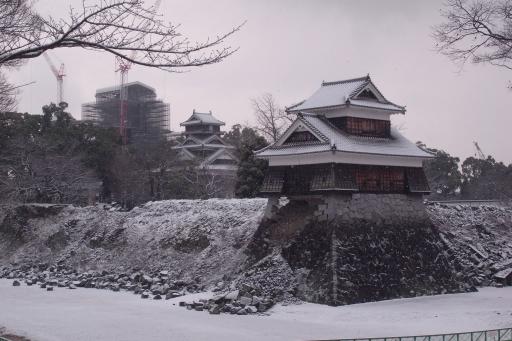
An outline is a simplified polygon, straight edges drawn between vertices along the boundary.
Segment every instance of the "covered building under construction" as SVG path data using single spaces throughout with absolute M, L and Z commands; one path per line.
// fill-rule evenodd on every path
M 126 135 L 128 143 L 153 142 L 166 138 L 169 132 L 170 118 L 170 105 L 157 98 L 155 89 L 147 85 L 140 82 L 132 82 L 125 85 L 126 93 Z M 120 110 L 121 106 L 120 95 L 120 86 L 116 86 L 96 90 L 95 102 L 82 104 L 82 120 L 90 121 L 99 126 L 104 127 L 111 127 L 120 129 Z

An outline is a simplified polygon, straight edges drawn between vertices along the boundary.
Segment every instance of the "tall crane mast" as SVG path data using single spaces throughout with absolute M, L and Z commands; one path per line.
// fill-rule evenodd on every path
M 64 63 L 61 63 L 60 67 L 58 70 L 57 68 L 52 61 L 49 55 L 45 52 L 43 55 L 46 61 L 55 77 L 57 81 L 57 104 L 63 102 L 63 82 L 65 74 L 65 67 Z
M 479 159 L 484 160 L 486 159 L 485 155 L 481 149 L 479 145 L 475 140 L 473 143 L 477 152 L 477 154 L 475 155 L 477 155 Z
M 115 71 L 120 71 L 120 84 L 119 88 L 120 108 L 120 135 L 124 144 L 128 143 L 127 142 L 127 131 L 126 127 L 127 121 L 127 90 L 125 86 L 127 82 L 128 77 L 128 73 L 132 65 L 132 62 L 118 57 L 116 57 L 116 61 L 118 65 L 117 69 Z M 145 27 L 150 24 L 148 23 L 152 20 L 162 1 L 163 0 L 156 0 L 151 11 L 151 16 L 147 19 Z M 133 50 L 130 56 L 131 61 L 132 60 L 136 57 L 137 51 Z

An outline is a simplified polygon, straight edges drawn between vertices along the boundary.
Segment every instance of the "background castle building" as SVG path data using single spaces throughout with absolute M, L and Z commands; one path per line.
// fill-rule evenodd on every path
M 126 127 L 127 139 L 129 143 L 146 142 L 154 142 L 165 138 L 169 132 L 170 114 L 170 105 L 158 99 L 154 88 L 140 82 L 132 82 L 125 85 L 127 96 L 126 104 L 127 108 L 126 115 Z M 111 127 L 120 129 L 120 108 L 121 106 L 119 86 L 115 86 L 96 90 L 96 102 L 82 104 L 82 120 L 86 120 L 103 127 Z
M 297 113 L 297 118 L 278 141 L 268 147 L 256 152 L 257 157 L 268 159 L 270 166 L 262 187 L 261 192 L 266 193 L 293 195 L 318 194 L 329 192 L 360 193 L 429 193 L 429 187 L 422 166 L 422 161 L 433 157 L 409 141 L 391 126 L 390 117 L 395 114 L 405 114 L 405 108 L 387 100 L 368 76 L 359 78 L 333 82 L 323 82 L 320 87 L 310 98 L 287 109 L 289 113 Z
M 184 140 L 174 149 L 179 150 L 182 159 L 197 161 L 201 167 L 222 174 L 230 174 L 235 175 L 238 168 L 238 159 L 235 155 L 235 147 L 228 144 L 220 137 L 223 133 L 219 128 L 226 124 L 214 117 L 211 112 L 207 113 L 199 113 L 194 110 L 190 118 L 180 124 L 185 127 L 184 136 Z
M 232 197 L 234 193 L 239 160 L 236 155 L 234 146 L 230 145 L 223 140 L 221 136 L 223 133 L 220 128 L 224 123 L 213 116 L 211 112 L 207 113 L 199 113 L 194 110 L 191 116 L 179 125 L 186 127 L 182 134 L 183 140 L 176 146 L 172 148 L 179 152 L 179 157 L 183 160 L 188 160 L 195 163 L 202 172 L 202 176 L 208 178 L 210 183 L 215 187 L 215 196 L 226 197 Z

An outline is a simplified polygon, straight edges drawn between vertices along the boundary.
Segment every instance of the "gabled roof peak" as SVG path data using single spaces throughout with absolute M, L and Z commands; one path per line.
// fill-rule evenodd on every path
M 380 110 L 385 110 L 391 113 L 405 113 L 405 107 L 397 105 L 387 100 L 382 94 L 373 82 L 368 74 L 367 76 L 343 80 L 328 82 L 323 81 L 319 89 L 314 93 L 308 99 L 286 108 L 287 112 L 310 111 L 329 110 L 338 108 L 342 108 L 350 106 Z M 366 89 L 370 90 L 376 99 L 363 97 L 359 97 L 360 93 Z
M 221 121 L 214 117 L 211 111 L 207 113 L 203 113 L 197 112 L 194 108 L 191 116 L 185 121 L 180 124 L 181 126 L 194 125 L 214 125 L 221 126 L 226 124 L 222 121 Z

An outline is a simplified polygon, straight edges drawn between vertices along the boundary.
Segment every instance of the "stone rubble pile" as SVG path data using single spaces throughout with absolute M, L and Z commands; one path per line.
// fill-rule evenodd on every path
M 180 301 L 179 305 L 189 310 L 203 311 L 207 311 L 211 314 L 218 314 L 223 313 L 243 315 L 262 313 L 271 308 L 275 303 L 273 299 L 269 297 L 264 297 L 260 296 L 260 292 L 256 289 L 247 285 L 242 285 L 241 289 L 232 291 L 222 294 L 217 295 L 210 299 L 201 299 L 197 301 L 190 302 Z
M 61 266 L 50 266 L 44 263 L 33 266 L 8 266 L 0 267 L 0 278 L 14 279 L 13 286 L 19 286 L 23 282 L 29 286 L 35 285 L 52 292 L 55 287 L 72 289 L 81 288 L 91 288 L 111 290 L 116 292 L 122 290 L 129 291 L 139 295 L 143 298 L 162 299 L 162 298 L 169 299 L 178 297 L 190 292 L 197 292 L 199 288 L 196 283 L 179 280 L 173 280 L 166 270 L 153 273 L 146 273 L 136 270 L 130 273 L 120 273 L 116 274 L 105 271 L 99 272 L 80 272 Z
M 110 290 L 116 292 L 123 290 L 132 292 L 143 299 L 166 300 L 201 291 L 195 283 L 181 280 L 172 280 L 169 275 L 169 271 L 164 270 L 153 273 L 146 273 L 136 270 L 128 274 L 114 274 L 106 271 L 98 272 L 93 271 L 80 273 L 62 266 L 52 266 L 43 263 L 33 266 L 8 266 L 0 267 L 0 278 L 13 279 L 12 286 L 21 286 L 22 281 L 28 286 L 37 286 L 48 291 L 53 291 L 55 287 L 68 289 L 85 288 L 92 288 Z M 247 285 L 242 285 L 242 289 L 218 294 L 209 300 L 203 299 L 196 302 L 182 302 L 178 304 L 190 310 L 207 311 L 211 314 L 229 313 L 243 315 L 265 312 L 275 304 L 275 300 L 267 296 L 262 296 L 260 291 Z M 213 290 L 219 292 L 223 289 L 224 283 L 220 281 Z
M 259 216 L 264 206 L 260 199 L 253 201 L 175 201 L 153 203 L 129 212 L 111 212 L 96 208 L 66 208 L 59 212 L 50 212 L 54 207 L 36 207 L 24 216 L 19 212 L 9 211 L 0 221 L 0 278 L 13 279 L 13 285 L 32 285 L 50 291 L 62 288 L 74 289 L 80 287 L 132 292 L 147 300 L 169 299 L 212 289 L 218 295 L 209 299 L 181 303 L 187 309 L 207 311 L 211 313 L 250 314 L 264 312 L 276 302 L 291 303 L 301 301 L 338 305 L 402 297 L 471 291 L 481 286 L 506 284 L 497 274 L 512 276 L 512 207 L 427 204 L 427 213 L 432 222 L 423 226 L 416 224 L 395 224 L 391 226 L 374 226 L 363 221 L 358 224 L 329 224 L 325 222 L 311 223 L 306 217 L 313 213 L 303 206 L 286 205 L 289 214 L 268 224 L 259 224 Z M 217 211 L 230 210 L 219 218 Z
M 472 286 L 502 286 L 495 276 L 500 271 L 512 268 L 512 208 L 487 205 L 474 206 L 462 205 L 429 204 L 427 209 L 434 224 L 438 227 L 441 239 L 446 247 L 448 258 L 457 260 L 460 265 L 457 269 L 459 276 L 467 278 Z

